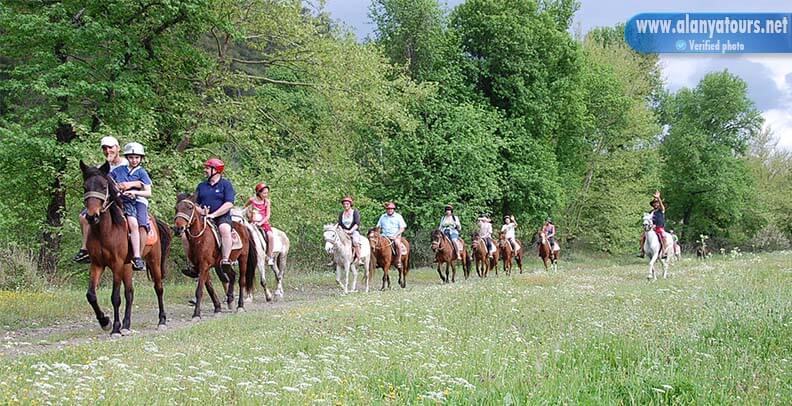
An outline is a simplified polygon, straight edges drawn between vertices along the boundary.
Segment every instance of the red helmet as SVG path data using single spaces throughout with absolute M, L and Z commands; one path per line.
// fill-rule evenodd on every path
M 221 160 L 217 158 L 210 158 L 204 163 L 204 167 L 210 167 L 214 169 L 218 173 L 223 173 L 224 169 L 224 162 Z
M 395 203 L 391 202 L 388 202 L 384 205 L 386 209 L 395 209 L 396 207 Z
M 266 188 L 266 189 L 270 189 L 269 188 L 264 182 L 259 182 L 255 187 L 255 192 L 258 193 L 262 190 Z
M 346 201 L 348 201 L 352 206 L 354 203 L 354 201 L 352 197 L 350 196 L 344 196 L 341 200 L 340 202 L 342 203 Z

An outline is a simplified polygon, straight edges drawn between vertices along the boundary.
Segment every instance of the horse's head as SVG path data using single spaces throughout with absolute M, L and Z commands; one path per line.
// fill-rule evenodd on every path
M 248 222 L 256 224 L 260 223 L 263 219 L 261 214 L 259 210 L 254 207 L 253 205 L 249 205 L 245 210 L 245 216 L 248 221 Z
M 498 245 L 500 249 L 504 249 L 507 247 L 512 247 L 506 238 L 506 237 L 504 233 L 499 234 Z
M 332 253 L 333 248 L 337 245 L 339 239 L 338 237 L 337 224 L 326 224 L 323 228 L 323 238 L 325 242 L 325 250 L 328 254 Z
M 471 235 L 471 246 L 473 250 L 476 250 L 481 240 L 479 232 L 473 232 Z
M 174 225 L 173 230 L 175 235 L 180 236 L 184 230 L 192 224 L 197 216 L 197 206 L 195 202 L 196 196 L 185 193 L 180 193 L 177 197 L 177 202 L 175 207 L 176 213 L 174 220 Z
M 85 165 L 82 160 L 79 163 L 84 182 L 84 203 L 86 210 L 86 218 L 89 224 L 97 224 L 100 219 L 100 214 L 106 211 L 112 203 L 116 202 L 118 195 L 118 191 L 111 179 L 108 175 L 110 170 L 110 166 L 108 162 L 97 168 L 92 166 Z
M 545 233 L 544 229 L 539 229 L 536 234 L 534 240 L 536 244 L 542 245 L 549 244 L 546 233 Z
M 375 227 L 370 229 L 367 233 L 367 237 L 369 241 L 372 248 L 375 249 L 378 247 L 378 242 L 380 238 L 381 234 L 380 235 L 381 231 L 379 227 Z
M 434 229 L 431 233 L 431 249 L 436 252 L 439 248 L 443 238 L 443 233 L 442 231 L 438 229 Z
M 651 213 L 644 213 L 643 216 L 643 222 L 642 220 L 643 228 L 646 232 L 647 231 L 651 230 L 653 226 L 653 218 Z

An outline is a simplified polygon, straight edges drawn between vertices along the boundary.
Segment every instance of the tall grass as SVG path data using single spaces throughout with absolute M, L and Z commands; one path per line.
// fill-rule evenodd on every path
M 645 264 L 610 265 L 602 261 L 563 265 L 559 274 L 535 273 L 439 285 L 430 269 L 418 270 L 409 289 L 331 297 L 266 311 L 217 318 L 166 334 L 84 345 L 35 356 L 7 359 L 0 368 L 0 403 L 68 403 L 201 404 L 206 403 L 289 404 L 447 403 L 452 404 L 724 404 L 790 404 L 792 400 L 790 365 L 792 358 L 792 258 L 789 252 L 701 261 L 686 260 L 673 268 L 672 279 L 650 283 L 645 280 Z M 315 274 L 313 281 L 332 276 Z

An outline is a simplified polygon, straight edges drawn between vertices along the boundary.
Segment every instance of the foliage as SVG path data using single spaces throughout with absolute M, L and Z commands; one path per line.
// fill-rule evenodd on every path
M 750 143 L 761 127 L 762 118 L 746 94 L 746 85 L 743 80 L 727 72 L 707 74 L 695 89 L 683 89 L 666 99 L 661 111 L 669 127 L 660 150 L 664 160 L 663 178 L 668 204 L 667 212 L 670 219 L 681 221 L 687 236 L 697 235 L 701 233 L 732 238 L 738 243 L 762 226 L 748 216 L 746 210 L 755 204 L 755 184 L 742 157 L 746 155 Z

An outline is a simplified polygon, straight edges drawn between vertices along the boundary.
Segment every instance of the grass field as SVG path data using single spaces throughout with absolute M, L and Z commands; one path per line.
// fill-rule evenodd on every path
M 637 260 L 619 264 L 607 259 L 575 259 L 562 265 L 559 273 L 532 273 L 439 285 L 436 273 L 426 267 L 411 274 L 408 289 L 340 296 L 329 273 L 294 276 L 287 283 L 287 303 L 241 314 L 227 314 L 166 332 L 88 343 L 28 356 L 5 356 L 0 367 L 0 403 L 209 404 L 367 404 L 376 403 L 523 404 L 682 404 L 792 404 L 792 252 L 684 261 L 673 267 L 670 280 L 646 282 L 646 266 Z M 41 325 L 72 320 L 93 321 L 82 290 L 65 289 L 29 297 L 23 292 L 0 292 L 0 311 L 5 329 L 19 328 L 23 319 L 33 318 Z M 138 284 L 136 300 L 141 308 L 153 307 L 149 285 Z M 170 284 L 170 299 L 190 297 L 190 284 Z M 95 325 L 82 334 L 103 335 Z M 8 315 L 23 308 L 23 302 L 32 308 L 19 315 Z M 107 289 L 100 294 L 106 303 Z

